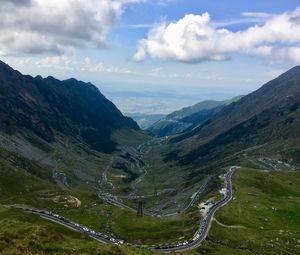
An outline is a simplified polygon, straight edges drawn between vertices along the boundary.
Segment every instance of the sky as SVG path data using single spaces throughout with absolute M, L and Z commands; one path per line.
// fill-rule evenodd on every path
M 51 75 L 60 79 L 74 78 L 93 83 L 125 113 L 168 113 L 183 107 L 208 99 L 222 100 L 251 92 L 288 69 L 300 63 L 300 2 L 296 0 L 150 0 L 3 0 L 0 4 L 0 59 L 25 74 L 46 76 Z

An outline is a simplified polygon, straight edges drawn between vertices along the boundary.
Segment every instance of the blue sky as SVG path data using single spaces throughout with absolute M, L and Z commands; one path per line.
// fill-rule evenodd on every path
M 156 0 L 55 0 L 51 1 L 35 0 L 10 1 L 4 0 L 0 7 L 0 14 L 3 21 L 0 25 L 0 58 L 20 71 L 33 75 L 40 74 L 44 76 L 52 75 L 61 79 L 72 77 L 86 81 L 91 81 L 99 87 L 103 93 L 117 104 L 123 112 L 166 113 L 205 99 L 223 99 L 250 92 L 294 65 L 300 64 L 300 2 L 295 0 L 274 0 L 270 1 L 246 0 Z

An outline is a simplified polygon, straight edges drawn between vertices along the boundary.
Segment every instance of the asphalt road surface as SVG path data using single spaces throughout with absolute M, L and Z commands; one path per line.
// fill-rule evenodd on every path
M 183 243 L 175 245 L 163 246 L 156 246 L 151 249 L 156 251 L 163 252 L 180 252 L 190 250 L 197 248 L 201 245 L 202 241 L 206 238 L 214 215 L 217 210 L 221 207 L 227 204 L 232 198 L 232 176 L 237 168 L 238 167 L 232 166 L 234 167 L 230 167 L 230 169 L 226 175 L 225 176 L 226 193 L 223 199 L 216 203 L 211 207 L 206 215 L 202 220 L 200 224 L 199 228 L 193 239 Z
M 37 215 L 48 220 L 50 220 L 57 223 L 76 231 L 83 233 L 100 242 L 108 244 L 114 244 L 119 245 L 124 244 L 124 241 L 116 238 L 110 237 L 99 232 L 97 232 L 86 227 L 71 221 L 57 214 L 43 210 L 39 210 L 30 208 L 21 207 L 17 207 L 18 209 L 22 209 L 25 213 L 26 212 Z

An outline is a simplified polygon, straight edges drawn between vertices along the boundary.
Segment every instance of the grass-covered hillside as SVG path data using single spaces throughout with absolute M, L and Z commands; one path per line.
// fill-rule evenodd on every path
M 152 245 L 160 243 L 175 242 L 188 239 L 193 235 L 197 227 L 194 223 L 200 220 L 200 216 L 196 210 L 193 210 L 184 215 L 176 217 L 160 218 L 155 218 L 148 216 L 138 217 L 136 212 L 133 212 L 113 206 L 101 200 L 93 188 L 87 186 L 83 188 L 78 187 L 65 189 L 57 186 L 48 175 L 47 170 L 34 162 L 1 149 L 0 154 L 0 203 L 3 222 L 2 226 L 7 226 L 7 228 L 1 226 L 0 235 L 6 236 L 6 232 L 8 231 L 10 242 L 16 241 L 21 243 L 25 246 L 31 244 L 26 242 L 35 238 L 36 246 L 46 235 L 46 230 L 44 227 L 44 221 L 39 220 L 35 222 L 36 216 L 27 216 L 23 212 L 10 208 L 19 205 L 35 208 L 43 209 L 57 213 L 73 221 L 111 236 L 120 238 L 130 243 Z M 36 236 L 27 237 L 27 235 L 22 238 L 24 227 L 29 233 L 33 229 L 43 232 L 41 237 Z M 70 239 L 64 237 L 59 241 L 63 242 L 54 247 L 59 247 L 64 242 L 72 242 L 73 234 Z M 60 235 L 60 230 L 65 228 L 59 227 L 53 230 L 53 236 Z M 89 247 L 89 243 L 85 244 L 77 244 L 76 250 L 82 246 Z M 37 252 L 39 247 L 32 247 L 34 254 L 41 254 Z M 90 250 L 98 244 L 95 242 L 91 242 Z M 25 224 L 22 219 L 28 219 L 32 219 Z M 86 239 L 78 238 L 77 242 L 81 241 L 85 242 Z M 41 246 L 40 252 L 46 252 L 46 250 Z M 6 249 L 13 247 L 2 245 Z M 10 238 L 15 234 L 15 238 Z M 29 253 L 31 248 L 27 248 Z M 12 228 L 13 221 L 15 225 Z
M 217 213 L 210 233 L 207 240 L 199 251 L 203 254 L 260 254 L 273 255 L 298 254 L 300 247 L 300 171 L 266 171 L 246 168 L 242 168 L 237 171 L 234 177 L 234 199 Z
M 30 183 L 28 179 L 28 174 L 24 173 L 22 179 L 27 182 L 30 190 L 26 193 L 21 185 L 19 189 L 8 189 L 14 182 L 12 177 L 8 185 L 1 183 L 0 187 L 2 192 L 0 210 L 0 254 L 7 254 L 137 254 L 155 254 L 146 249 L 111 246 L 102 244 L 57 224 L 23 212 L 7 207 L 13 202 L 25 204 L 53 210 L 77 222 L 109 234 L 124 238 L 130 242 L 147 244 L 160 243 L 170 243 L 183 240 L 183 236 L 190 237 L 195 229 L 191 227 L 196 225 L 199 219 L 188 212 L 183 218 L 163 219 L 144 217 L 140 219 L 134 214 L 96 202 L 89 192 L 78 194 L 77 198 L 80 202 L 70 199 L 73 194 L 67 194 L 41 182 L 37 183 L 34 177 Z M 247 168 L 241 168 L 236 173 L 233 179 L 234 197 L 232 201 L 217 212 L 207 239 L 198 249 L 181 253 L 186 255 L 201 254 L 297 254 L 300 240 L 300 222 L 299 207 L 300 195 L 299 191 L 300 179 L 300 171 L 270 171 Z M 15 171 L 10 176 L 16 178 L 17 169 L 11 169 L 5 164 L 6 172 Z M 21 196 L 25 198 L 20 200 L 15 199 Z M 61 199 L 55 199 L 60 193 Z M 70 196 L 64 200 L 62 196 Z M 4 166 L 2 161 L 1 168 Z
M 65 255 L 70 255 L 77 254 L 88 255 L 92 254 L 99 255 L 125 255 L 129 254 L 136 255 L 141 255 L 154 254 L 154 253 L 144 249 L 138 249 L 127 247 L 121 247 L 102 244 L 81 234 L 68 229 L 55 223 L 12 209 L 8 209 L 0 205 L 0 222 L 1 226 L 0 233 L 0 254 L 5 255 L 28 255 L 37 254 L 42 255 L 46 254 Z

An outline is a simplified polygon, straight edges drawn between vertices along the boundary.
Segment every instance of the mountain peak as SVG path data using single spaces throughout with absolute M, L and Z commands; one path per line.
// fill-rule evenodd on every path
M 58 82 L 61 81 L 57 79 L 52 76 L 47 76 L 44 80 L 52 82 Z
M 73 78 L 71 78 L 64 80 L 66 82 L 75 83 L 79 82 L 83 82 L 81 81 L 80 81 L 72 77 Z

